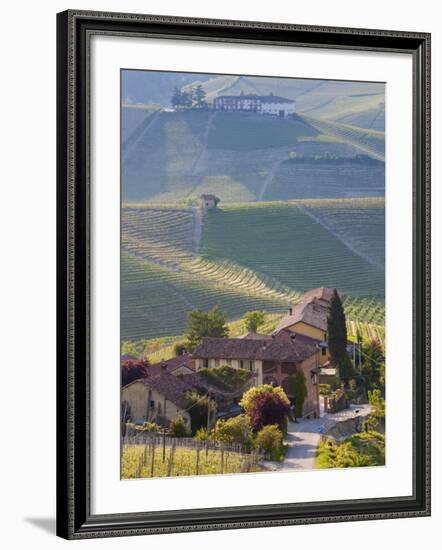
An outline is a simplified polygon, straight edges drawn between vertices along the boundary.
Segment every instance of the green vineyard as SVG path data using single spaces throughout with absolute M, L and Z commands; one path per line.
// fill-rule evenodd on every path
M 208 213 L 204 225 L 200 251 L 203 258 L 213 261 L 229 260 L 277 280 L 288 287 L 303 292 L 318 286 L 336 287 L 348 295 L 363 298 L 376 298 L 382 302 L 384 294 L 384 272 L 354 253 L 337 238 L 308 215 L 295 203 L 256 203 L 244 205 L 227 205 L 223 208 Z
M 382 131 L 366 129 L 322 119 L 318 119 L 311 117 L 305 117 L 307 121 L 321 133 L 330 135 L 335 137 L 354 146 L 362 152 L 369 155 L 378 160 L 385 161 L 385 133 Z
M 335 286 L 346 293 L 345 306 L 349 319 L 369 323 L 384 323 L 383 271 L 357 255 L 308 214 L 304 212 L 304 208 L 322 208 L 323 217 L 335 205 L 326 201 L 302 201 L 293 203 L 255 203 L 227 206 L 202 217 L 197 209 L 125 205 L 122 212 L 122 277 L 121 340 L 156 339 L 166 337 L 179 337 L 184 333 L 188 313 L 194 309 L 206 310 L 218 304 L 230 320 L 240 319 L 246 311 L 258 309 L 281 316 L 290 303 L 298 303 L 304 291 L 316 286 Z M 343 225 L 333 229 L 351 233 L 351 201 L 342 201 L 344 214 L 336 217 Z M 364 211 L 377 205 L 372 201 L 356 200 L 354 224 Z M 370 232 L 366 246 L 370 250 L 370 238 L 374 247 L 382 232 Z M 173 341 L 152 351 L 156 353 L 170 352 Z M 278 321 L 274 317 L 269 333 Z
M 338 199 L 303 200 L 300 204 L 302 208 L 334 235 L 344 242 L 347 246 L 379 268 L 384 270 L 385 262 L 385 199 L 380 197 L 345 200 Z

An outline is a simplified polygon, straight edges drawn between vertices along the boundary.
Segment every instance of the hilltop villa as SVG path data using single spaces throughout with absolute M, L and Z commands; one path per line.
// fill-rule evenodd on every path
M 238 95 L 222 95 L 215 98 L 213 102 L 213 106 L 214 110 L 219 111 L 238 112 L 236 111 L 254 112 L 260 114 L 265 114 L 274 115 L 282 117 L 286 117 L 295 113 L 295 100 L 289 99 L 275 95 L 271 93 L 266 96 L 261 96 L 254 94 L 242 94 Z

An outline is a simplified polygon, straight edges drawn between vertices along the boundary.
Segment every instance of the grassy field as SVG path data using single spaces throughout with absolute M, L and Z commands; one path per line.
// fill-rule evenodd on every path
M 218 113 L 215 118 L 209 137 L 208 145 L 210 149 L 237 150 L 256 150 L 294 145 L 299 137 L 317 136 L 318 130 L 300 117 L 293 119 L 283 119 L 278 117 L 262 116 L 244 113 Z
M 152 466 L 152 453 L 148 453 L 145 445 L 123 445 L 121 475 L 122 479 L 126 479 L 173 476 L 205 475 L 227 473 L 256 472 L 261 470 L 256 464 L 247 465 L 247 460 L 251 460 L 247 455 L 233 451 L 227 451 L 223 453 L 219 450 L 209 449 L 207 455 L 204 449 L 200 450 L 198 458 L 196 449 L 184 448 L 177 447 L 172 456 L 171 447 L 166 447 L 165 460 L 163 461 L 162 447 L 156 447 Z

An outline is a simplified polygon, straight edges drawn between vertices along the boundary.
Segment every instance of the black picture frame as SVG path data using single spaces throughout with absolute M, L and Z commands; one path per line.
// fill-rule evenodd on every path
M 57 14 L 57 255 L 57 528 L 57 535 L 70 539 L 287 525 L 425 516 L 430 514 L 430 185 L 430 34 L 422 33 L 187 18 L 70 10 Z M 171 39 L 185 39 L 404 53 L 412 54 L 413 61 L 413 236 L 414 240 L 413 291 L 413 381 L 414 385 L 413 420 L 413 496 L 404 497 L 219 508 L 130 513 L 93 516 L 90 510 L 90 391 L 90 354 L 89 222 L 91 214 L 89 203 L 89 41 L 93 34 L 167 37 Z

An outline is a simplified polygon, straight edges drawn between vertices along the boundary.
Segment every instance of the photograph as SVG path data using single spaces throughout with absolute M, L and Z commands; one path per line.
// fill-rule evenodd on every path
M 263 75 L 199 73 L 120 68 L 120 345 L 121 353 L 120 472 L 122 480 L 166 477 L 279 472 L 294 473 L 307 470 L 385 467 L 388 416 L 385 314 L 385 153 L 386 82 L 280 77 Z

